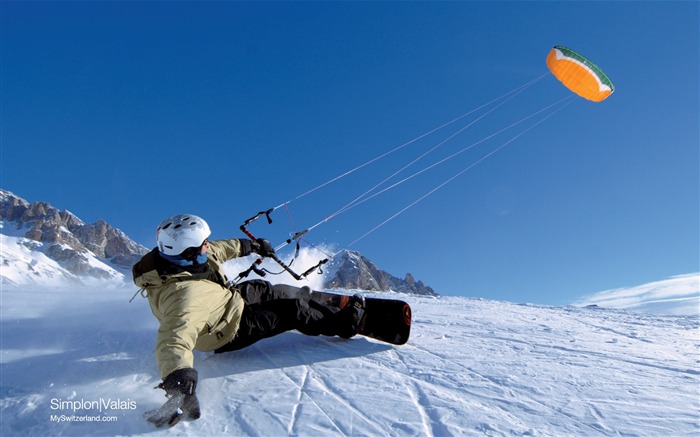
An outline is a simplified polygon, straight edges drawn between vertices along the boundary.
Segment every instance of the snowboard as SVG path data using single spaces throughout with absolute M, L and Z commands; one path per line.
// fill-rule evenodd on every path
M 405 344 L 409 340 L 412 319 L 411 308 L 407 302 L 401 300 L 371 297 L 365 297 L 365 310 L 359 325 L 359 335 L 369 337 L 381 341 L 397 345 Z M 344 308 L 350 301 L 351 296 L 323 291 L 312 290 L 308 287 L 300 288 L 282 285 L 276 285 L 272 288 L 288 297 L 297 298 L 307 298 L 325 306 Z
M 359 324 L 359 334 L 389 343 L 397 345 L 405 344 L 409 340 L 412 316 L 410 304 L 400 300 L 365 297 L 365 313 Z

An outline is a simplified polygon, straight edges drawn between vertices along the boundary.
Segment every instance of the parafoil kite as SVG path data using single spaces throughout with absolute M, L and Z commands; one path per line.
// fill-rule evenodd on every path
M 590 61 L 578 53 L 572 50 L 562 46 L 555 46 L 548 54 L 546 62 L 549 69 L 559 81 L 572 91 L 582 97 L 595 102 L 599 102 L 605 99 L 614 92 L 614 86 L 611 81 L 603 71 Z

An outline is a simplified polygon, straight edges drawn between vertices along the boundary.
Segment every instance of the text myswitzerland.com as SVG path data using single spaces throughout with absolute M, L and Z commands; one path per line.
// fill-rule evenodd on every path
M 102 415 L 104 416 L 96 415 L 55 415 L 51 414 L 50 417 L 50 421 L 53 422 L 63 423 L 64 422 L 115 422 L 119 420 L 117 416 Z

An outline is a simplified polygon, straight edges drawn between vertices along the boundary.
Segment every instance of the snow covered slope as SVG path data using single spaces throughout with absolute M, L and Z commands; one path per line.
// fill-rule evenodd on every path
M 603 291 L 583 298 L 575 304 L 580 306 L 595 305 L 601 307 L 623 309 L 633 311 L 663 314 L 688 315 L 700 315 L 700 273 L 678 275 L 670 278 L 633 287 L 616 289 Z
M 118 271 L 95 256 L 91 252 L 73 253 L 74 259 L 79 259 L 81 264 L 88 266 L 94 271 L 99 272 L 99 277 L 79 276 L 73 273 L 45 254 L 45 243 L 18 236 L 11 236 L 0 234 L 0 256 L 2 260 L 0 267 L 0 285 L 38 285 L 48 287 L 64 286 L 68 284 L 112 287 L 124 285 L 125 277 L 124 271 Z M 70 247 L 64 246 L 65 251 L 71 251 Z
M 173 435 L 196 436 L 245 435 L 400 435 L 435 436 L 458 435 L 596 435 L 695 436 L 700 432 L 700 319 L 696 316 L 661 316 L 613 310 L 523 305 L 465 298 L 402 296 L 414 306 L 413 333 L 408 345 L 396 347 L 361 338 L 346 340 L 285 334 L 237 352 L 219 355 L 196 353 L 196 365 L 200 373 L 199 393 L 204 417 L 168 430 L 154 430 L 143 421 L 142 413 L 163 403 L 162 391 L 152 389 L 159 381 L 152 353 L 156 324 L 143 298 L 127 303 L 134 289 L 89 292 L 84 289 L 52 291 L 26 287 L 1 291 L 1 436 L 88 435 Z

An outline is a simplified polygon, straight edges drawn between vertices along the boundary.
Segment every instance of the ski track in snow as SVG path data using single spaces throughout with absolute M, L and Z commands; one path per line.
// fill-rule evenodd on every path
M 392 346 L 362 337 L 346 340 L 289 333 L 260 342 L 244 350 L 225 354 L 195 353 L 195 364 L 201 377 L 198 392 L 203 410 L 202 419 L 165 430 L 157 430 L 146 424 L 141 414 L 164 403 L 163 391 L 152 389 L 159 381 L 152 350 L 157 326 L 145 300 L 139 299 L 128 305 L 133 289 L 99 290 L 50 290 L 25 287 L 2 290 L 2 344 L 0 348 L 2 436 L 83 435 L 87 436 L 138 435 L 217 436 L 221 435 L 306 436 L 446 436 L 459 435 L 588 436 L 595 435 L 694 436 L 700 433 L 700 318 L 696 316 L 664 316 L 612 310 L 538 306 L 453 297 L 432 298 L 401 296 L 412 304 L 414 319 L 411 338 L 405 346 Z M 134 408 L 108 410 L 53 408 L 54 402 L 116 400 L 133 401 Z M 52 422 L 51 416 L 114 416 L 114 422 Z

